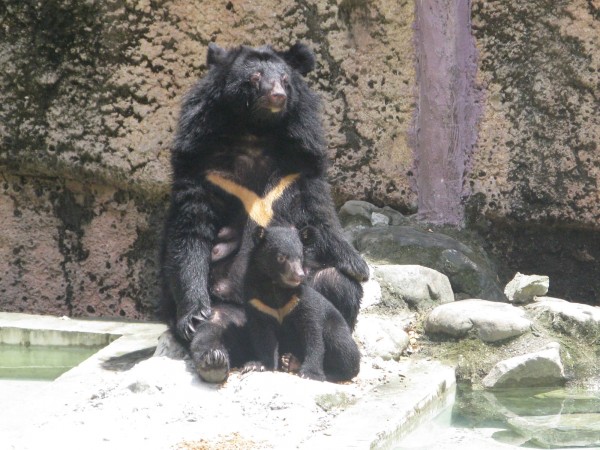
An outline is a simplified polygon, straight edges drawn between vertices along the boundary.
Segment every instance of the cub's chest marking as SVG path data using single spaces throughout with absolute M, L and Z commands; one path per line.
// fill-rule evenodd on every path
M 273 218 L 273 203 L 282 196 L 285 190 L 297 180 L 301 175 L 297 173 L 288 175 L 282 178 L 277 185 L 270 190 L 264 197 L 260 197 L 255 193 L 243 186 L 216 173 L 210 173 L 205 177 L 208 181 L 224 190 L 228 193 L 238 198 L 242 203 L 247 213 L 252 220 L 262 227 L 267 227 Z
M 258 299 L 251 299 L 249 302 L 252 306 L 261 312 L 268 315 L 273 317 L 282 325 L 284 318 L 294 310 L 301 300 L 295 295 L 284 305 L 280 308 L 273 308 L 267 305 Z

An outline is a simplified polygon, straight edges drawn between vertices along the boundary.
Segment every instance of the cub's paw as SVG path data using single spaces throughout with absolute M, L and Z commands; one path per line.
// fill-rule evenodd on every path
M 296 373 L 300 370 L 301 366 L 301 362 L 296 356 L 291 353 L 286 353 L 281 356 L 280 361 L 280 370 L 284 372 L 292 373 Z
M 212 349 L 203 353 L 195 362 L 197 371 L 202 380 L 209 383 L 221 383 L 227 380 L 229 373 L 230 367 L 228 354 L 224 351 L 220 349 Z
M 176 330 L 179 336 L 186 341 L 191 341 L 200 324 L 209 320 L 212 314 L 211 308 L 194 308 L 194 310 L 183 316 L 177 321 Z
M 326 378 L 324 373 L 321 371 L 316 370 L 309 368 L 301 368 L 298 374 L 301 378 L 309 379 L 319 381 L 325 381 Z
M 243 374 L 250 372 L 263 372 L 267 370 L 265 366 L 259 361 L 252 361 L 248 362 L 242 367 L 241 372 Z

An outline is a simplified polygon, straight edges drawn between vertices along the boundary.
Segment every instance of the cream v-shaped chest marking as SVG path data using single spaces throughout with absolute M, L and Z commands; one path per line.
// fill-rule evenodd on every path
M 273 317 L 281 324 L 286 316 L 292 312 L 296 307 L 301 300 L 294 294 L 291 299 L 283 306 L 280 308 L 273 308 L 267 305 L 260 300 L 255 298 L 250 300 L 249 303 L 255 308 L 261 312 L 268 315 Z
M 280 180 L 278 184 L 274 187 L 263 197 L 258 196 L 257 194 L 243 186 L 216 173 L 209 173 L 206 177 L 208 181 L 222 189 L 228 193 L 238 198 L 242 203 L 247 213 L 252 220 L 262 227 L 267 227 L 273 218 L 273 205 L 275 201 L 281 197 L 286 189 L 291 185 L 300 177 L 299 173 L 287 175 Z

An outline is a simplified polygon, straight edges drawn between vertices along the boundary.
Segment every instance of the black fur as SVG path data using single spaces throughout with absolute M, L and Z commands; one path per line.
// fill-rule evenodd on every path
M 342 237 L 326 177 L 326 149 L 320 122 L 318 97 L 308 87 L 302 76 L 314 67 L 314 57 L 306 46 L 297 43 L 285 52 L 277 52 L 270 47 L 252 48 L 243 46 L 226 51 L 211 43 L 207 59 L 209 70 L 205 76 L 185 97 L 172 150 L 172 191 L 161 250 L 162 313 L 181 341 L 190 342 L 198 328 L 215 325 L 214 339 L 204 342 L 197 338 L 192 354 L 202 378 L 215 381 L 214 372 L 226 373 L 232 364 L 230 352 L 243 353 L 243 348 L 220 341 L 218 330 L 237 327 L 239 316 L 232 313 L 213 315 L 214 309 L 224 302 L 244 308 L 239 284 L 243 278 L 251 243 L 248 235 L 255 226 L 239 199 L 207 180 L 207 174 L 216 173 L 262 197 L 287 175 L 300 174 L 298 180 L 273 204 L 273 220 L 292 224 L 299 229 L 307 225 L 317 226 L 324 240 L 313 265 L 334 276 L 320 277 L 316 269 L 311 279 L 320 280 L 319 289 L 328 288 L 327 298 L 340 310 L 351 327 L 355 325 L 362 289 L 359 282 L 368 278 L 368 268 L 360 256 Z M 211 294 L 210 277 L 214 286 L 220 277 L 231 275 L 234 285 L 227 295 Z M 220 260 L 211 263 L 213 249 Z M 216 349 L 224 355 L 214 355 Z
M 300 376 L 317 380 L 348 381 L 359 373 L 360 353 L 351 335 L 351 330 L 338 310 L 319 293 L 302 282 L 305 274 L 302 270 L 303 244 L 296 229 L 289 227 L 272 227 L 265 229 L 258 226 L 256 234 L 256 246 L 251 254 L 245 280 L 245 293 L 248 327 L 252 344 L 257 360 L 249 362 L 246 366 L 249 370 L 278 370 L 281 355 L 289 351 L 301 359 Z M 260 307 L 272 308 L 270 315 L 254 304 L 258 299 Z M 281 308 L 286 312 L 276 317 L 273 313 Z M 289 301 L 294 307 L 288 312 L 285 308 Z

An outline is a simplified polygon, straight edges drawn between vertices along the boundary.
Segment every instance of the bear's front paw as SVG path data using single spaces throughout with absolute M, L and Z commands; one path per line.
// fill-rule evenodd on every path
M 343 273 L 359 282 L 364 282 L 368 280 L 369 276 L 369 268 L 367 264 L 360 255 L 356 254 L 352 257 L 340 264 L 339 269 Z
M 251 361 L 246 363 L 243 367 L 241 371 L 242 375 L 248 372 L 262 372 L 267 370 L 265 366 L 259 361 Z
M 211 383 L 221 383 L 227 380 L 230 367 L 228 354 L 224 351 L 220 349 L 212 349 L 203 353 L 196 362 L 196 370 L 203 381 Z
M 177 322 L 176 327 L 176 331 L 181 338 L 187 341 L 191 341 L 198 327 L 201 323 L 210 319 L 212 312 L 210 308 L 195 308 L 194 310 L 180 318 Z

